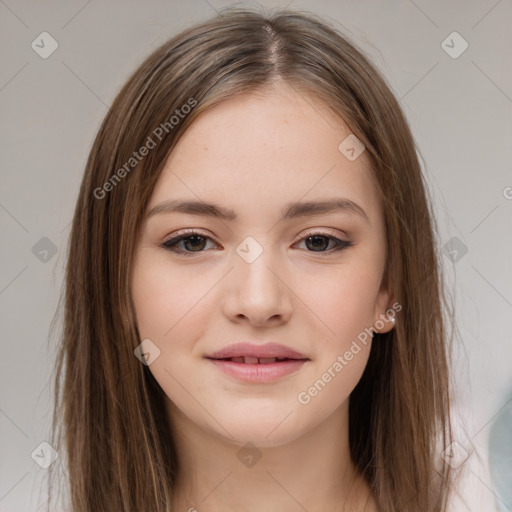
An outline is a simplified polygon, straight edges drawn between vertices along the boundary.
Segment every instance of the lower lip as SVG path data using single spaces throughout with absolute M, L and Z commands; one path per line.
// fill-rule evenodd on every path
M 209 359 L 216 367 L 225 373 L 240 380 L 248 382 L 268 382 L 275 381 L 287 375 L 294 373 L 303 366 L 307 359 L 297 360 L 292 359 L 268 364 L 251 364 L 239 363 L 231 361 L 214 359 Z

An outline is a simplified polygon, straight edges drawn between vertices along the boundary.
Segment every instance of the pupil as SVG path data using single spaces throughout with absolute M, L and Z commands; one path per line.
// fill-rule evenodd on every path
M 322 249 L 326 249 L 328 247 L 329 241 L 326 237 L 318 235 L 310 237 L 306 240 L 306 245 L 309 241 L 313 241 L 313 247 Z
M 197 249 L 203 249 L 205 241 L 204 237 L 198 235 L 194 235 L 187 238 L 184 242 L 186 244 L 190 244 Z

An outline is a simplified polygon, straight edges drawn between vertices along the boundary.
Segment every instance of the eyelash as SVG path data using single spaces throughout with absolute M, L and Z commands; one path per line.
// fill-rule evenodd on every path
M 199 251 L 186 251 L 177 249 L 176 245 L 182 241 L 194 236 L 198 236 L 208 240 L 212 240 L 211 238 L 199 232 L 191 230 L 169 239 L 162 243 L 162 247 L 175 253 L 189 257 L 192 257 L 198 254 L 205 252 L 205 250 Z M 353 242 L 343 240 L 328 233 L 312 231 L 305 234 L 299 241 L 300 242 L 316 236 L 324 237 L 334 241 L 337 244 L 332 248 L 325 251 L 307 251 L 315 254 L 328 255 L 340 251 L 353 245 Z

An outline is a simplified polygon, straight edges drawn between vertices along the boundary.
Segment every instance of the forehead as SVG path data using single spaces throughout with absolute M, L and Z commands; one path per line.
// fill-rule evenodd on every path
M 368 157 L 364 152 L 352 162 L 340 151 L 339 146 L 351 133 L 350 128 L 319 99 L 299 92 L 282 82 L 271 90 L 237 96 L 221 103 L 201 114 L 183 135 L 169 156 L 164 170 L 155 188 L 149 207 L 174 197 L 220 202 L 241 213 L 275 214 L 273 209 L 291 201 L 323 199 L 343 196 L 364 205 L 369 217 L 379 216 L 379 202 Z

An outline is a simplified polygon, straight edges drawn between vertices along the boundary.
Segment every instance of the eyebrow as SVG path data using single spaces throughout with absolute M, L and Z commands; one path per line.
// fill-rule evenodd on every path
M 363 208 L 351 200 L 344 198 L 336 198 L 324 201 L 298 202 L 290 203 L 283 208 L 281 214 L 281 220 L 287 220 L 300 217 L 321 215 L 338 211 L 342 211 L 358 215 L 368 222 L 370 221 Z M 148 218 L 161 213 L 170 213 L 175 212 L 196 215 L 209 216 L 229 221 L 233 221 L 237 219 L 236 213 L 232 210 L 216 204 L 192 200 L 183 200 L 176 199 L 172 200 L 167 200 L 153 207 L 147 215 Z

